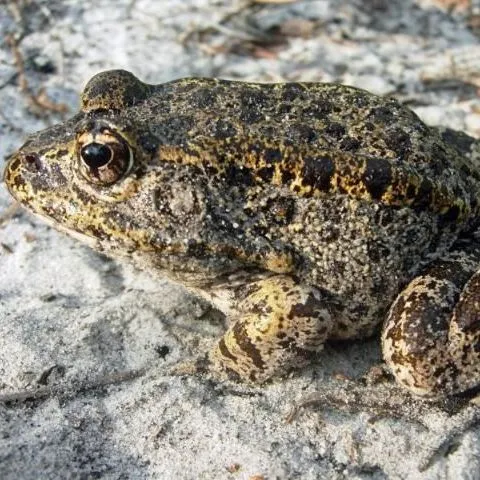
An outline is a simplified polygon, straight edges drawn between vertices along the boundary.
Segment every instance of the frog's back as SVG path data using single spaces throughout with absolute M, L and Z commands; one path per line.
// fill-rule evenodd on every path
M 151 124 L 163 138 L 176 143 L 203 136 L 210 136 L 221 140 L 231 137 L 258 137 L 274 139 L 308 146 L 313 150 L 336 150 L 369 155 L 381 158 L 406 159 L 415 154 L 417 161 L 421 158 L 427 163 L 435 150 L 437 169 L 442 162 L 447 163 L 448 154 L 439 136 L 432 135 L 431 130 L 410 110 L 403 107 L 395 99 L 378 97 L 364 90 L 337 84 L 310 83 L 260 84 L 201 78 L 187 78 L 159 85 L 156 92 L 150 96 L 141 108 L 136 108 L 132 113 L 146 119 L 151 119 Z

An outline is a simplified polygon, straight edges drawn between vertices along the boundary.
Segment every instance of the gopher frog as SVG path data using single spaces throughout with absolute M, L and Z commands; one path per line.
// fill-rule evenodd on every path
M 231 319 L 230 327 L 207 355 L 208 369 L 230 373 L 248 382 L 262 382 L 307 362 L 327 341 L 367 337 L 383 322 L 382 341 L 384 358 L 399 383 L 418 395 L 437 397 L 470 389 L 480 383 L 480 244 L 477 238 L 480 192 L 479 141 L 458 132 L 428 128 L 414 113 L 393 99 L 378 97 L 360 89 L 334 84 L 309 83 L 257 84 L 191 77 L 159 85 L 147 85 L 125 70 L 107 71 L 94 76 L 84 89 L 80 112 L 64 123 L 34 134 L 9 160 L 4 177 L 9 190 L 19 202 L 60 229 L 113 257 L 122 257 L 153 274 L 165 275 L 207 299 Z

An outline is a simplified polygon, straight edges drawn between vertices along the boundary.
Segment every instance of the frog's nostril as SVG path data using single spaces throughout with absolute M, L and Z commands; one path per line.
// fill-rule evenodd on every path
M 27 154 L 25 155 L 24 156 L 24 164 L 26 169 L 34 173 L 39 171 L 42 170 L 43 166 L 41 161 L 38 155 L 34 154 Z

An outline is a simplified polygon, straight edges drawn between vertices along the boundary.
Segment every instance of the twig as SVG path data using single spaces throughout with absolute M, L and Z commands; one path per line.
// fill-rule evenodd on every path
M 145 369 L 138 369 L 108 374 L 98 377 L 92 380 L 87 379 L 69 384 L 52 387 L 41 387 L 31 391 L 27 390 L 0 395 L 0 403 L 23 403 L 30 400 L 37 400 L 55 397 L 69 397 L 95 390 L 111 385 L 115 385 L 129 381 L 140 377 L 145 374 Z
M 331 382 L 323 388 L 301 399 L 297 404 L 292 406 L 286 417 L 286 422 L 289 423 L 294 420 L 302 408 L 314 405 L 320 405 L 324 408 L 333 408 L 351 413 L 355 413 L 368 411 L 378 417 L 402 418 L 408 421 L 412 421 L 425 427 L 424 420 L 425 415 L 435 410 L 451 415 L 455 414 L 468 403 L 468 399 L 455 399 L 443 401 L 426 401 L 414 397 L 395 386 L 389 386 L 387 390 L 382 391 L 381 387 L 366 387 L 357 382 L 345 380 L 339 383 Z
M 255 0 L 248 0 L 228 11 L 216 22 L 205 26 L 199 27 L 195 25 L 190 29 L 186 31 L 178 37 L 178 41 L 183 45 L 187 43 L 191 36 L 195 34 L 203 34 L 213 30 L 213 31 L 217 30 L 221 32 L 221 29 L 224 23 L 228 22 L 232 18 L 251 7 Z M 249 35 L 242 32 L 237 32 L 232 30 L 228 30 L 225 32 L 231 36 L 244 35 Z
M 59 113 L 66 113 L 68 109 L 67 105 L 63 103 L 56 103 L 51 101 L 47 96 L 43 87 L 42 87 L 37 95 L 33 94 L 30 89 L 26 77 L 23 56 L 18 46 L 18 42 L 14 35 L 10 34 L 5 37 L 6 42 L 10 47 L 14 57 L 14 60 L 18 75 L 18 82 L 20 90 L 26 97 L 32 109 L 38 113 L 42 113 L 46 110 L 53 111 Z

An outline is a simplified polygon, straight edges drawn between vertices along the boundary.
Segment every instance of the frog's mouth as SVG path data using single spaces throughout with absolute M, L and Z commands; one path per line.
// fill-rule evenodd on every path
M 61 223 L 59 223 L 53 218 L 45 214 L 36 212 L 32 210 L 31 212 L 44 223 L 50 227 L 75 239 L 85 244 L 89 247 L 93 249 L 103 251 L 100 241 L 94 236 L 85 234 L 73 229 L 69 228 Z

